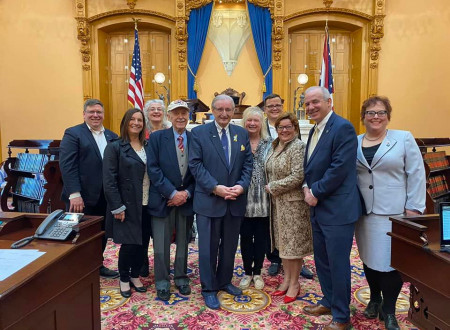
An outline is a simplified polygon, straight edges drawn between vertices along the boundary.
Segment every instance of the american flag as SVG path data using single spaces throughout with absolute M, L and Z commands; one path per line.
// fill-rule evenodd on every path
M 143 86 L 142 77 L 142 73 L 140 55 L 140 50 L 138 36 L 138 31 L 135 27 L 135 41 L 133 55 L 132 63 L 129 82 L 128 93 L 128 102 L 134 107 L 143 110 L 144 106 Z
M 333 99 L 334 87 L 332 71 L 331 53 L 330 52 L 329 40 L 328 27 L 325 28 L 325 33 L 324 46 L 322 63 L 320 79 L 319 86 L 327 88 L 331 96 L 332 101 Z

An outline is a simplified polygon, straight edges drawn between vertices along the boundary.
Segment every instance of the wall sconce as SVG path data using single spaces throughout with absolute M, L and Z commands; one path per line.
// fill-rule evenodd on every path
M 306 116 L 306 112 L 303 108 L 304 98 L 305 98 L 304 93 L 303 91 L 304 87 L 308 81 L 308 77 L 306 74 L 302 73 L 297 78 L 297 82 L 298 82 L 300 86 L 295 89 L 294 94 L 293 112 L 296 113 L 297 117 L 300 121 L 300 124 L 309 124 L 309 120 L 307 120 Z M 297 104 L 297 94 L 300 89 L 300 99 L 298 105 Z
M 154 81 L 166 90 L 166 96 L 165 98 L 164 93 L 159 94 L 157 91 L 155 91 L 159 98 L 163 101 L 166 99 L 167 99 L 167 106 L 170 102 L 170 90 L 165 85 L 161 85 L 165 82 L 166 77 L 165 76 L 162 72 L 159 72 L 154 75 Z

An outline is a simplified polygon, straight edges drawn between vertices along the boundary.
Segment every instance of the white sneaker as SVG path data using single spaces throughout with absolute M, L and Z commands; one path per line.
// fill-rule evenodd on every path
M 265 284 L 263 280 L 261 275 L 255 275 L 253 278 L 255 289 L 262 290 L 264 288 Z
M 240 282 L 239 287 L 242 289 L 247 289 L 249 287 L 252 280 L 252 276 L 246 275 L 244 275 L 244 276 Z

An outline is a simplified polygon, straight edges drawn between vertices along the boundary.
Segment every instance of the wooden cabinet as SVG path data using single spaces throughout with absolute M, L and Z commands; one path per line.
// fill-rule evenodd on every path
M 1 193 L 1 207 L 3 211 L 27 212 L 32 213 L 50 213 L 54 210 L 59 209 L 65 209 L 65 205 L 60 199 L 63 184 L 62 182 L 58 159 L 60 140 L 12 140 L 8 146 L 8 158 L 5 162 L 4 168 L 6 173 L 6 184 Z M 12 198 L 12 203 L 8 202 L 8 198 Z
M 416 138 L 416 141 L 422 153 L 426 173 L 427 183 L 426 210 L 427 214 L 439 213 L 438 207 L 440 202 L 446 201 L 450 201 L 450 156 L 442 149 L 450 147 L 450 138 Z

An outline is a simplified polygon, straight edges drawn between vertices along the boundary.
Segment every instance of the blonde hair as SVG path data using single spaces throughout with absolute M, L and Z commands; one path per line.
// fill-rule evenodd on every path
M 251 107 L 249 107 L 245 109 L 241 122 L 241 126 L 245 128 L 245 124 L 247 120 L 250 116 L 255 115 L 259 117 L 261 122 L 260 138 L 261 137 L 263 139 L 267 139 L 268 135 L 267 123 L 264 117 L 264 113 L 259 107 L 255 106 Z

